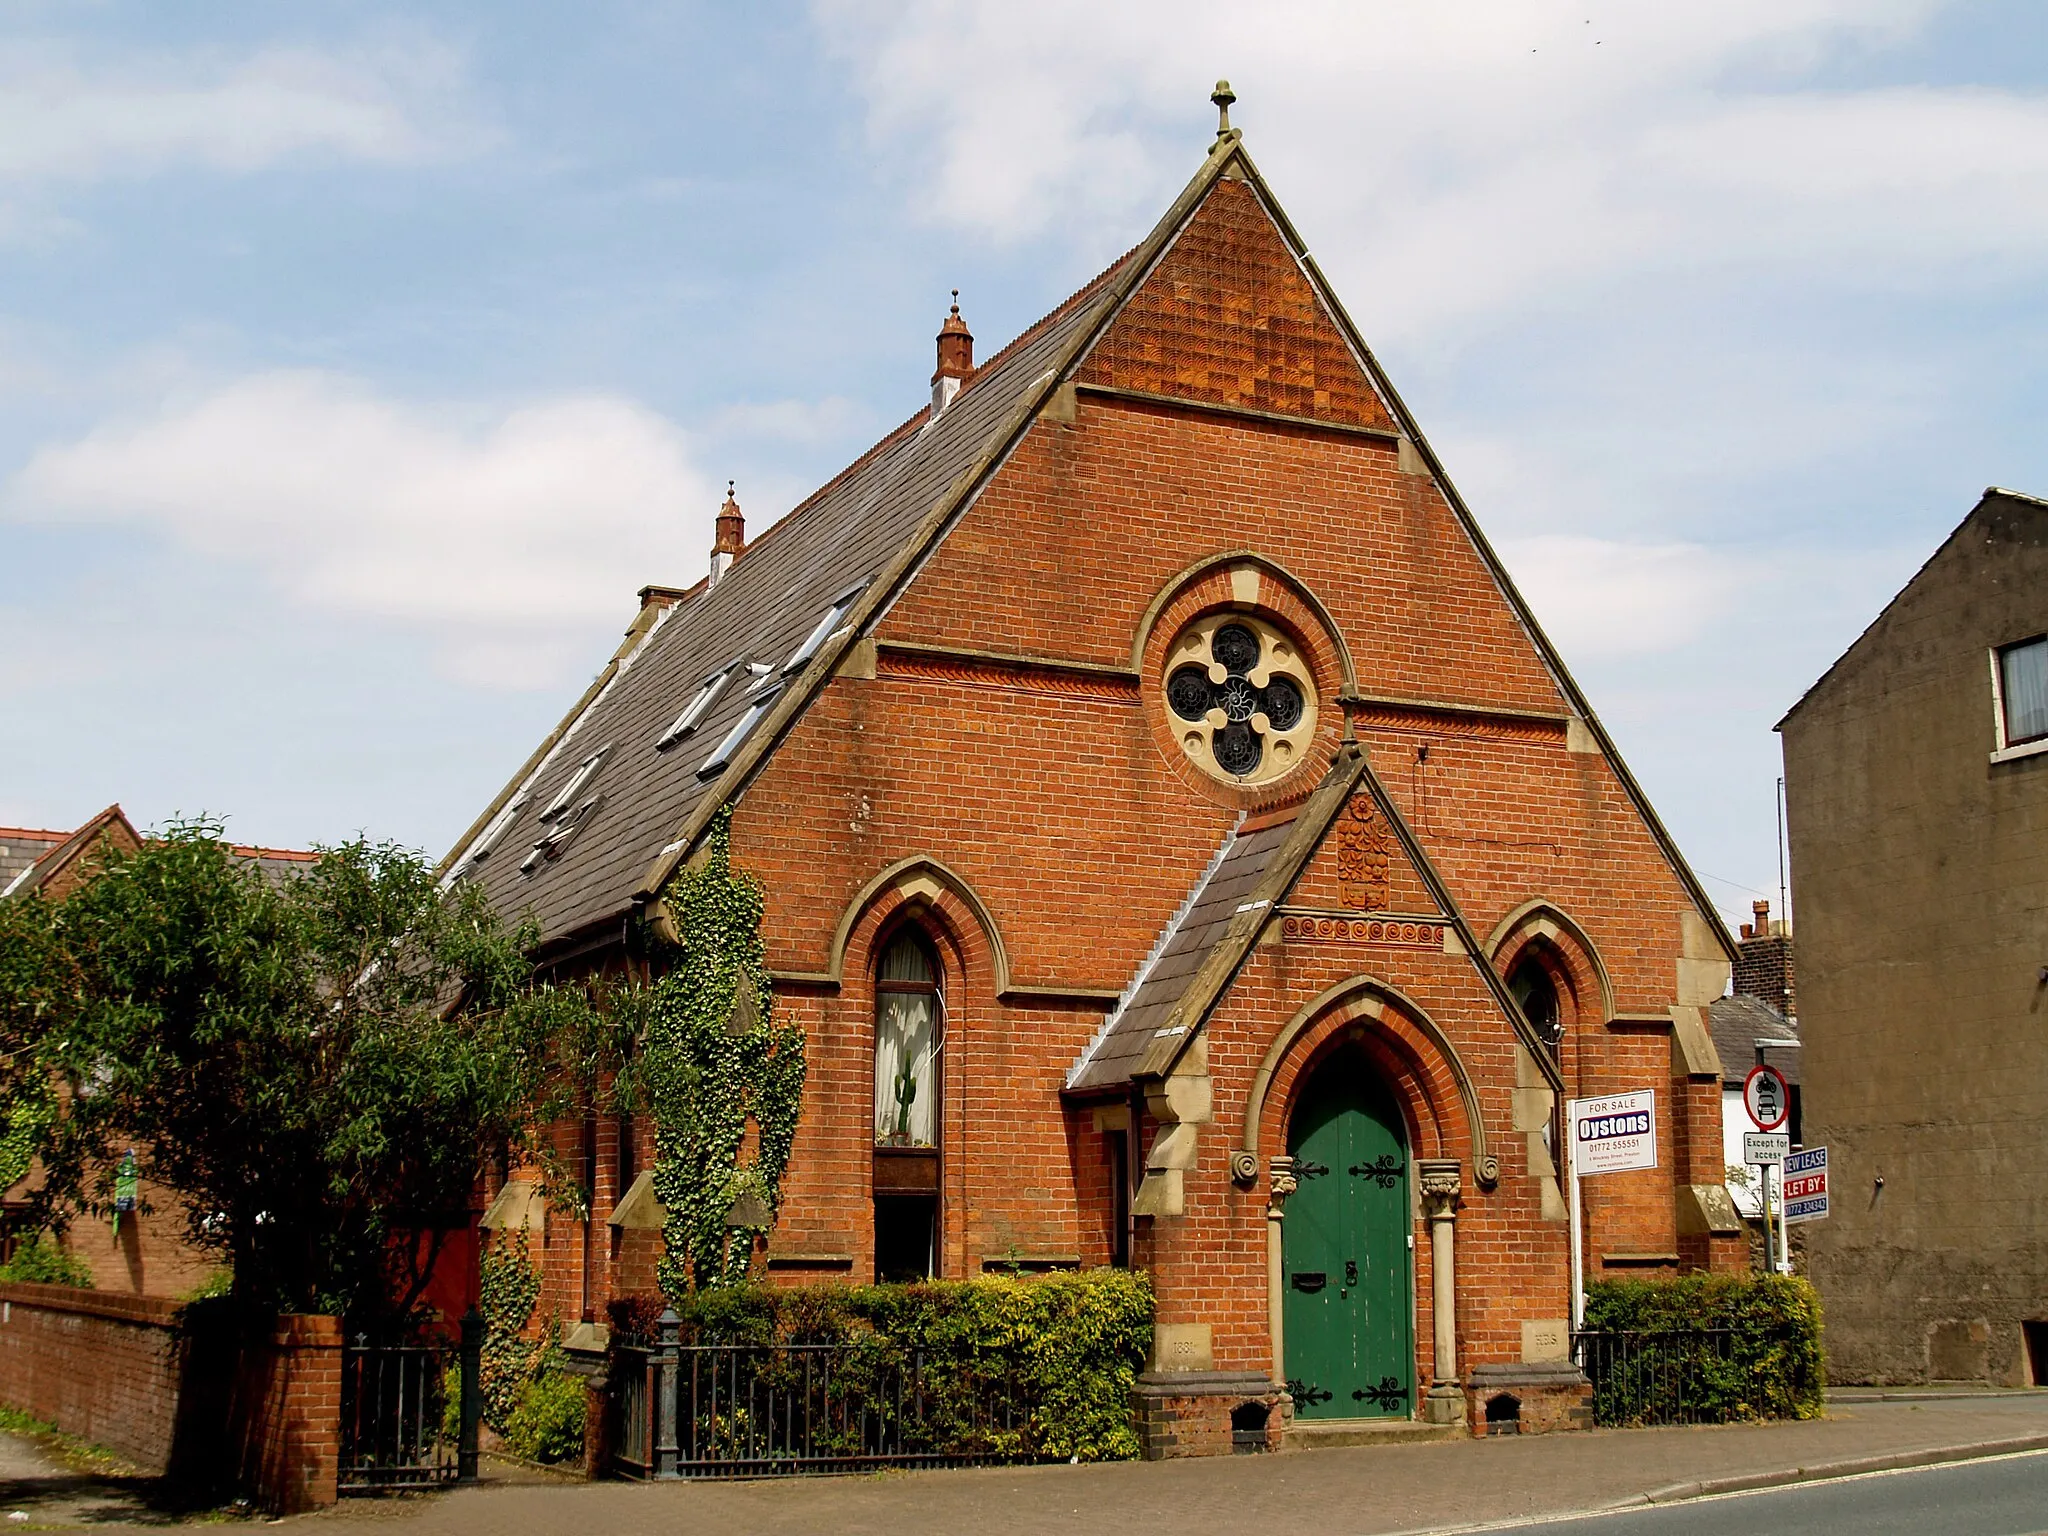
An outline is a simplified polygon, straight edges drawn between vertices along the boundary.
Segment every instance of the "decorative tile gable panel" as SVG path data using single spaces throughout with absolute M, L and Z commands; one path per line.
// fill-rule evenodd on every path
M 1078 375 L 1080 383 L 1391 431 L 1395 425 L 1250 186 L 1240 181 L 1220 180 L 1150 278 L 1134 294 Z

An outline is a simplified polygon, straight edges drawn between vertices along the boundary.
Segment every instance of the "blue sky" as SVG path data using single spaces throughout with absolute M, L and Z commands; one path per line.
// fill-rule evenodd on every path
M 1991 483 L 2047 492 L 2048 32 L 2035 7 L 1912 0 L 1728 0 L 1714 7 L 1481 0 L 1431 7 L 1377 3 L 700 6 L 0 4 L 0 823 L 69 827 L 117 798 L 140 823 L 209 810 L 245 840 L 299 845 L 367 830 L 442 852 L 604 659 L 645 581 L 695 579 L 728 475 L 758 530 L 918 404 L 949 287 L 988 352 L 1142 235 L 1198 163 L 1214 124 L 1208 86 L 1228 74 L 1248 143 L 1725 911 L 1777 890 L 1771 725 Z

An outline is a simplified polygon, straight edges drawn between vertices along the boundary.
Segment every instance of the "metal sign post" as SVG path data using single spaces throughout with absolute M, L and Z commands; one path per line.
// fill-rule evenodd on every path
M 1567 1102 L 1567 1156 L 1571 1253 L 1572 1325 L 1575 1332 L 1584 1326 L 1583 1224 L 1580 1181 L 1583 1177 L 1657 1167 L 1655 1091 L 1653 1089 Z
M 1759 1132 L 1776 1132 L 1790 1118 L 1790 1088 L 1782 1074 L 1764 1062 L 1765 1043 L 1759 1040 L 1755 1045 L 1757 1063 L 1746 1076 L 1743 1090 L 1744 1108 Z M 1762 1179 L 1761 1198 L 1765 1245 L 1765 1269 L 1770 1272 L 1778 1269 L 1778 1236 L 1772 1213 L 1770 1163 L 1760 1167 Z
M 1756 1167 L 1761 1177 L 1761 1196 L 1765 1241 L 1765 1267 L 1767 1271 L 1778 1269 L 1785 1252 L 1782 1235 L 1774 1222 L 1772 1211 L 1772 1169 L 1783 1164 L 1790 1153 L 1790 1138 L 1788 1134 L 1772 1132 L 1754 1132 L 1743 1135 L 1743 1155 L 1745 1164 Z

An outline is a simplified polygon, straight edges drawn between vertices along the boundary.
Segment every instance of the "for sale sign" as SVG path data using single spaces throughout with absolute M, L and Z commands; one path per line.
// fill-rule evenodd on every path
M 1631 1093 L 1568 1101 L 1573 1163 L 1576 1174 L 1583 1176 L 1655 1168 L 1657 1164 L 1654 1090 L 1643 1090 Z
M 1786 1159 L 1782 1176 L 1783 1220 L 1790 1223 L 1823 1219 L 1829 1215 L 1828 1167 L 1828 1149 L 1823 1146 L 1793 1153 Z

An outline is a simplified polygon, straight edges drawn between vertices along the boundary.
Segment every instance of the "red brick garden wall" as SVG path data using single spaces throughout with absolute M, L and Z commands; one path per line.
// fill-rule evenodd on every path
M 338 1318 L 288 1315 L 252 1333 L 231 1327 L 187 1329 L 177 1301 L 40 1285 L 0 1285 L 0 1403 L 19 1408 L 84 1440 L 105 1446 L 145 1468 L 223 1495 L 240 1489 L 274 1512 L 293 1513 L 335 1503 L 340 1449 L 343 1338 Z
M 162 1471 L 170 1462 L 182 1369 L 177 1302 L 43 1285 L 0 1285 L 0 1400 L 88 1441 L 106 1446 L 147 1470 Z

